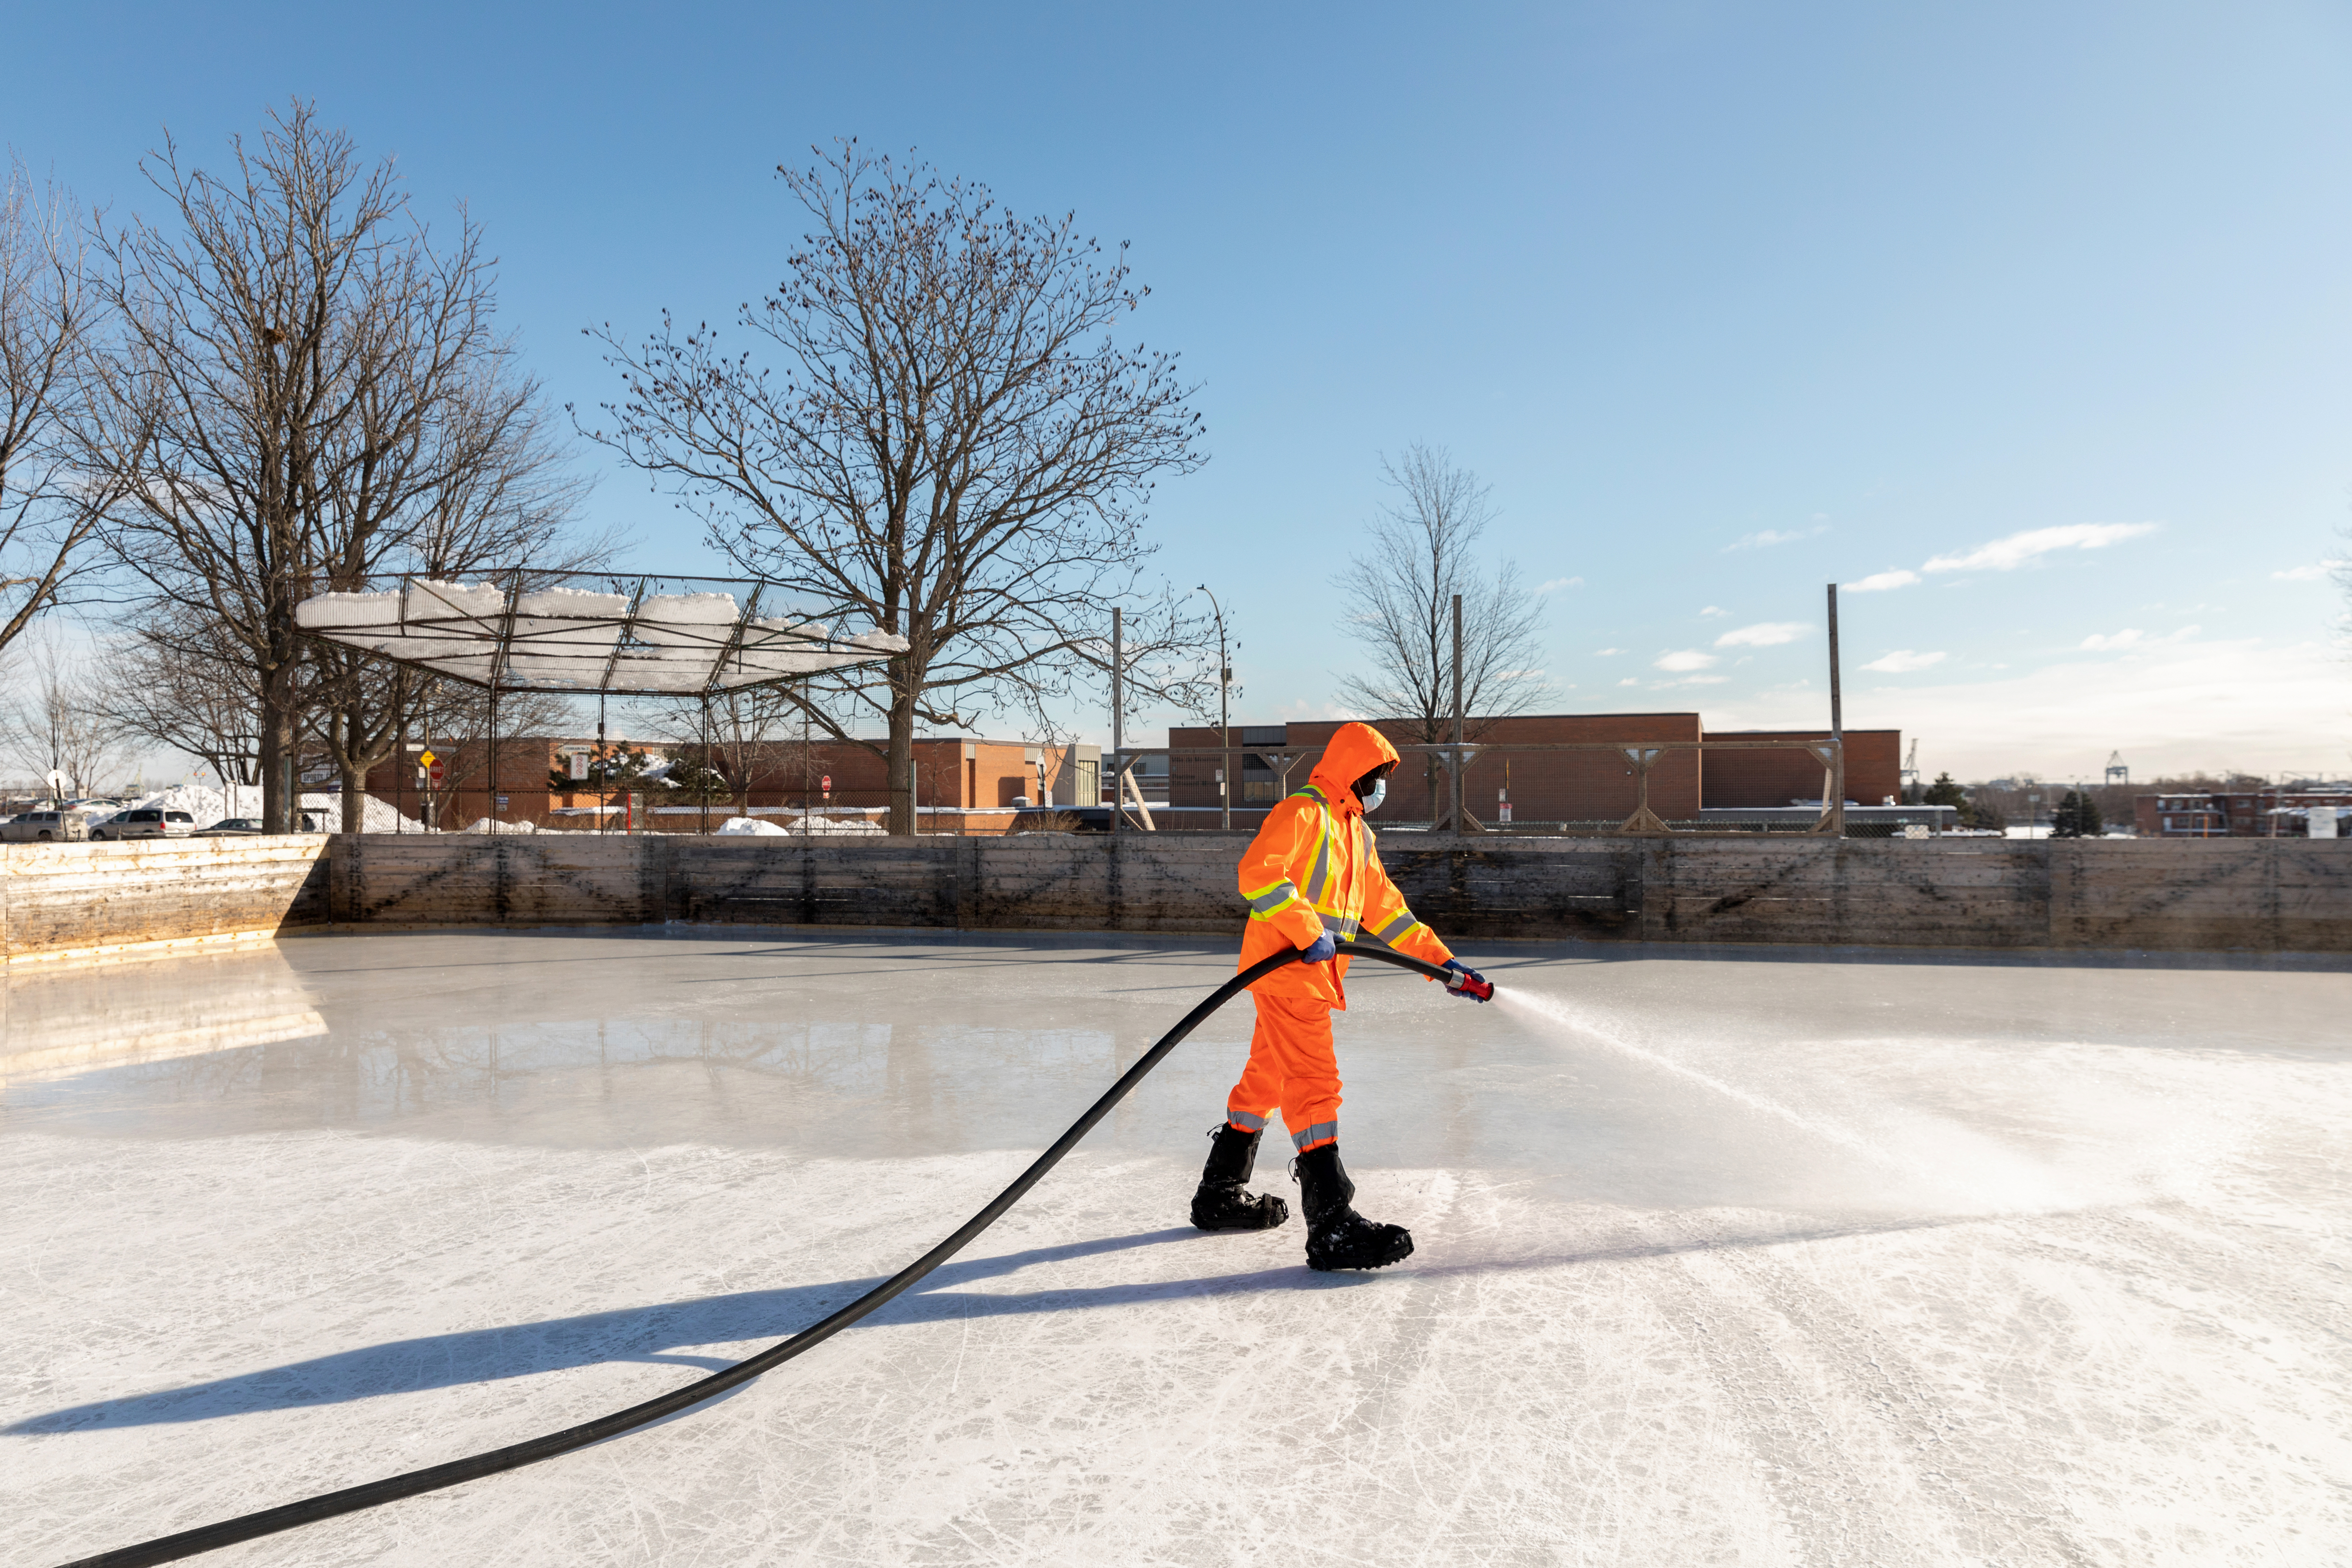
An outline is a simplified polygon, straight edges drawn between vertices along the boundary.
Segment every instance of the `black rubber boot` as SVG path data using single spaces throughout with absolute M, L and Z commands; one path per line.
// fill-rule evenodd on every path
M 1414 1250 L 1412 1237 L 1402 1227 L 1371 1222 L 1358 1215 L 1350 1205 L 1355 1190 L 1340 1162 L 1337 1143 L 1328 1143 L 1297 1156 L 1293 1168 L 1302 1188 L 1302 1209 L 1307 1224 L 1307 1258 L 1309 1268 L 1319 1271 L 1379 1268 L 1403 1259 Z
M 1278 1196 L 1250 1194 L 1245 1188 L 1253 1172 L 1260 1132 L 1244 1132 L 1225 1121 L 1209 1132 L 1213 1143 L 1192 1205 L 1192 1223 L 1203 1231 L 1269 1229 L 1283 1225 L 1288 1217 L 1288 1207 Z

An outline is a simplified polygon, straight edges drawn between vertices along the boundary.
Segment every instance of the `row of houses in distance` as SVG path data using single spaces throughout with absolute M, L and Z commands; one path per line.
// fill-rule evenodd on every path
M 2135 825 L 2138 836 L 2156 837 L 2336 837 L 2352 836 L 2352 783 L 2308 783 L 2293 786 L 2139 795 L 2136 798 Z

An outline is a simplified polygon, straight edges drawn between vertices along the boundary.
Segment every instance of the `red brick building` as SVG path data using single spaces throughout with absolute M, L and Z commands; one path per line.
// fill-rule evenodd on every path
M 1613 748 L 1672 742 L 1823 740 L 1825 731 L 1706 731 L 1696 712 L 1518 716 L 1465 724 L 1473 744 L 1606 744 L 1610 751 L 1481 753 L 1465 769 L 1465 801 L 1475 818 L 1496 823 L 1507 800 L 1515 822 L 1596 822 L 1622 820 L 1637 808 L 1638 782 L 1632 763 Z M 1701 808 L 1781 806 L 1822 796 L 1822 768 L 1811 752 L 1791 746 L 1784 750 L 1666 750 L 1651 767 L 1649 809 L 1668 822 L 1697 820 Z M 1213 809 L 1219 805 L 1217 770 L 1228 767 L 1237 788 L 1233 798 L 1238 825 L 1255 826 L 1278 795 L 1277 756 L 1296 757 L 1286 777 L 1289 789 L 1300 788 L 1339 720 L 1235 727 L 1230 764 L 1214 756 L 1175 756 L 1170 761 L 1170 805 Z M 1847 800 L 1873 806 L 1901 793 L 1899 731 L 1847 731 Z M 1430 821 L 1436 813 L 1428 768 L 1411 752 L 1391 780 L 1383 818 L 1395 822 Z M 1171 728 L 1171 750 L 1220 745 L 1215 728 Z M 1381 719 L 1371 724 L 1400 747 L 1421 738 L 1418 722 Z M 1444 773 L 1435 769 L 1436 788 L 1444 791 Z
M 1823 796 L 1823 770 L 1815 757 L 1801 750 L 1742 750 L 1705 752 L 1704 805 L 1709 808 L 1784 807 L 1797 802 L 1818 802 Z M 1877 805 L 1902 796 L 1900 730 L 1849 730 L 1844 732 L 1847 801 L 1863 805 Z M 1799 742 L 1825 740 L 1826 730 L 1706 731 L 1707 742 Z

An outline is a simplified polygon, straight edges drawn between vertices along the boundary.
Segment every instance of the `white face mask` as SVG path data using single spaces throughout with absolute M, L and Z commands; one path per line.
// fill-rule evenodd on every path
M 1364 812 L 1368 814 L 1377 811 L 1384 801 L 1385 794 L 1385 777 L 1376 781 L 1372 792 L 1361 797 L 1361 805 Z

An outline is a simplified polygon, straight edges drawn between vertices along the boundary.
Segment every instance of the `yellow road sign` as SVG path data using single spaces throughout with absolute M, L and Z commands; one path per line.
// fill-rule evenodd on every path
M 436 760 L 435 754 L 428 749 L 422 752 L 418 761 L 418 766 L 429 768 Z

